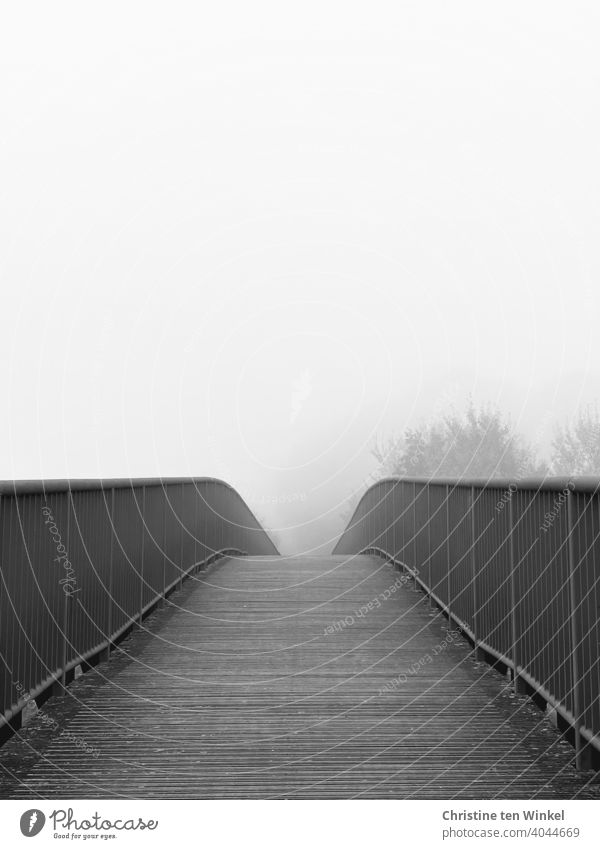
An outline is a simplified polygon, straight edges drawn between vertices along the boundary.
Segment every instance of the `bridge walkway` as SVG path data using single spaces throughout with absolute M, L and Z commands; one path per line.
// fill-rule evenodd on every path
M 506 678 L 474 657 L 468 644 L 400 571 L 373 556 L 227 558 L 191 578 L 115 649 L 110 659 L 76 680 L 65 695 L 48 701 L 22 731 L 0 751 L 0 794 L 5 798 L 313 798 L 567 798 L 590 795 L 585 776 L 574 771 L 573 750 L 527 698 L 512 695 Z

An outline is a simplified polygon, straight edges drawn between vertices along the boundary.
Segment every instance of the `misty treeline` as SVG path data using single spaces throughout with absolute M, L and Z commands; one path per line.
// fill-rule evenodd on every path
M 382 478 L 392 476 L 429 477 L 471 477 L 488 479 L 497 477 L 515 479 L 556 475 L 573 476 L 600 476 L 600 414 L 596 404 L 578 410 L 570 420 L 556 426 L 547 457 L 542 456 L 538 448 L 516 431 L 507 417 L 490 405 L 477 406 L 471 401 L 462 415 L 453 410 L 417 427 L 406 429 L 402 435 L 377 440 L 371 451 L 378 464 L 364 484 L 363 489 Z M 339 515 L 344 524 L 349 521 L 362 495 L 360 490 L 348 500 Z
M 510 421 L 499 410 L 488 405 L 475 406 L 471 401 L 463 414 L 451 411 L 428 423 L 407 430 L 400 436 L 376 442 L 372 452 L 378 463 L 374 478 L 394 475 L 440 477 L 520 478 L 528 476 L 563 475 L 600 475 L 600 416 L 595 405 L 579 411 L 572 420 L 556 427 L 548 456 L 540 456 L 536 447 L 515 431 Z

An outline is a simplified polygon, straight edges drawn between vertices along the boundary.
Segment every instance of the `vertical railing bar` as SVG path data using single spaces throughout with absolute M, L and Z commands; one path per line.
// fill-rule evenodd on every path
M 21 677 L 20 660 L 20 637 L 18 628 L 17 627 L 13 610 L 13 629 L 11 674 L 13 679 L 12 688 L 15 686 L 15 680 L 19 681 Z M 20 571 L 11 594 L 11 600 L 18 612 L 20 609 L 20 602 L 22 590 L 22 573 Z M 17 522 L 16 523 L 18 529 L 18 504 L 15 497 L 16 516 Z M 15 537 L 19 540 L 19 534 L 11 534 L 14 546 Z
M 24 677 L 22 683 L 28 688 L 34 680 L 32 664 L 35 664 L 34 653 L 28 647 L 25 654 Z M 28 520 L 33 519 L 34 497 L 24 499 L 25 503 L 29 509 L 23 511 L 23 523 L 25 532 L 29 524 Z M 26 608 L 29 621 L 32 621 L 33 617 L 29 617 L 29 608 L 33 609 L 33 596 L 35 581 L 34 576 L 30 583 L 31 589 L 31 594 L 26 601 Z M 29 552 L 29 556 L 33 564 L 35 558 L 35 544 L 33 538 L 31 541 L 27 540 L 27 545 Z M 33 633 L 31 638 L 35 640 Z
M 414 575 L 414 570 L 416 566 L 417 551 L 416 546 L 416 482 L 413 482 L 413 492 L 412 515 L 413 522 L 412 535 L 412 547 L 413 551 L 412 564 L 411 569 Z
M 593 547 L 592 566 L 592 574 L 595 576 L 593 586 L 594 590 L 593 599 L 593 609 L 595 612 L 595 622 L 593 630 L 595 640 L 594 644 L 597 649 L 600 649 L 600 605 L 598 576 L 600 573 L 597 555 L 597 547 Z M 600 660 L 597 653 L 595 653 L 596 679 L 596 709 L 595 718 L 598 719 L 598 706 L 600 706 Z M 595 496 L 598 525 L 600 533 L 600 497 Z M 597 539 L 593 519 L 594 511 L 592 511 L 592 528 L 593 540 Z M 594 729 L 599 728 L 595 724 Z
M 579 618 L 581 614 L 576 572 L 577 568 L 574 537 L 574 512 L 573 503 L 574 495 L 570 486 L 567 496 L 568 552 L 569 572 L 569 594 L 571 649 L 571 659 L 573 703 L 573 714 L 575 722 L 575 740 L 576 768 L 579 770 L 591 768 L 591 752 L 581 733 L 583 722 L 582 710 L 583 698 L 582 685 L 583 679 L 580 667 L 581 631 Z
M 520 593 L 516 602 L 520 604 L 524 594 L 527 594 L 527 603 L 520 608 L 521 612 L 528 613 L 527 609 L 531 603 L 533 588 L 530 581 L 525 585 L 524 565 L 529 559 L 533 560 L 534 568 L 529 567 L 528 572 L 536 574 L 538 552 L 529 548 L 529 544 L 532 538 L 536 519 L 535 510 L 535 504 L 529 492 L 526 505 L 520 497 L 522 529 L 521 534 L 523 541 L 523 549 L 527 551 L 525 558 L 519 563 Z M 534 632 L 531 621 L 526 621 L 520 615 L 519 620 L 520 656 L 523 662 L 522 666 L 528 673 L 532 675 L 531 660 L 533 653 L 531 644 L 534 638 Z M 521 679 L 522 692 L 526 692 L 527 688 L 524 679 Z
M 8 659 L 4 653 L 7 650 L 2 645 L 1 650 L 5 662 L 0 665 L 0 712 L 4 712 L 5 708 L 11 699 L 7 697 L 9 692 L 12 688 L 10 684 L 8 673 Z M 4 542 L 3 536 L 4 528 L 4 496 L 0 493 L 0 558 Z M 4 586 L 4 581 L 0 578 L 0 635 L 2 632 L 2 619 Z
M 198 564 L 199 526 L 199 501 L 197 488 L 195 484 L 193 486 L 194 508 L 194 561 L 195 567 L 194 572 L 198 572 Z
M 450 540 L 450 511 L 449 507 L 450 497 L 450 486 L 446 483 L 446 503 L 445 507 L 446 527 L 446 589 L 447 599 L 446 599 L 449 624 L 451 620 L 451 591 L 450 568 L 451 553 Z
M 12 691 L 12 681 L 9 675 L 9 661 L 8 650 L 6 646 L 1 646 L 0 651 L 4 660 L 0 667 L 0 712 L 3 712 L 11 704 L 12 700 L 10 694 Z M 4 496 L 0 493 L 0 557 L 4 546 Z M 0 580 L 0 634 L 2 625 L 3 597 L 5 594 L 3 576 Z
M 146 489 L 145 485 L 142 485 L 141 502 L 141 535 L 140 558 L 140 573 L 139 596 L 139 624 L 141 627 L 144 604 L 144 570 L 146 529 L 145 524 L 145 507 Z
M 432 592 L 432 567 L 431 560 L 432 556 L 431 533 L 431 485 L 429 481 L 427 484 L 427 540 L 428 556 L 427 579 L 427 595 L 430 607 L 433 603 Z
M 472 624 L 474 647 L 476 655 L 479 659 L 482 654 L 481 649 L 479 644 L 480 640 L 479 614 L 478 605 L 479 594 L 477 590 L 477 569 L 475 547 L 476 540 L 475 507 L 475 486 L 470 486 L 470 506 L 471 520 L 470 524 L 471 536 L 471 558 L 470 556 L 473 614 L 473 620 Z
M 67 662 L 67 634 L 69 626 L 69 595 L 63 591 L 63 616 L 61 660 L 61 677 L 60 684 L 65 689 L 67 681 L 67 674 L 66 670 Z M 65 495 L 67 507 L 67 518 L 66 527 L 67 549 L 69 552 L 71 548 L 70 525 L 70 496 L 71 492 L 69 487 Z
M 114 524 L 115 496 L 115 489 L 111 487 L 110 496 L 110 504 L 109 513 L 110 519 L 109 524 L 110 540 L 109 563 L 109 593 L 107 617 L 107 637 L 106 660 L 110 655 L 111 642 L 113 633 L 113 608 L 114 586 L 113 578 L 114 570 L 115 541 Z
M 167 539 L 167 519 L 168 497 L 168 489 L 166 485 L 163 485 L 162 489 L 164 497 L 162 502 L 163 506 L 163 597 L 166 601 L 167 577 L 167 561 L 168 557 L 167 552 L 168 548 Z
M 519 670 L 522 666 L 521 661 L 521 637 L 519 623 L 518 597 L 516 583 L 516 571 L 515 538 L 514 508 L 513 502 L 518 493 L 512 492 L 509 499 L 509 557 L 510 579 L 511 617 L 511 642 L 512 646 L 511 657 L 513 665 L 513 685 L 515 693 L 526 693 L 525 683 L 519 674 Z
M 179 563 L 180 571 L 179 588 L 181 589 L 183 585 L 184 569 L 183 557 L 184 547 L 184 521 L 185 513 L 184 509 L 185 497 L 185 484 L 181 484 L 181 489 L 180 512 L 181 512 L 179 524 L 180 528 L 180 550 Z
M 9 644 L 7 650 L 7 657 L 10 667 L 8 671 L 7 680 L 10 696 L 7 707 L 11 705 L 15 700 L 13 694 L 15 687 L 15 670 L 17 670 L 16 674 L 18 677 L 18 651 L 16 648 L 17 639 L 16 622 L 16 618 L 11 608 L 9 615 L 10 627 Z M 9 515 L 8 530 L 7 536 L 8 540 L 8 554 L 14 556 L 15 539 L 13 515 Z M 11 606 L 14 602 L 15 588 L 12 587 L 6 591 L 7 601 L 10 600 Z M 60 651 L 58 641 L 56 647 L 56 667 L 58 668 L 60 661 Z M 20 726 L 20 715 L 16 724 Z M 16 509 L 16 494 L 15 497 L 15 511 Z
M 405 572 L 406 560 L 406 508 L 406 500 L 405 483 L 401 481 L 401 497 L 400 501 L 401 505 L 401 512 L 402 520 L 401 525 L 402 559 L 403 569 Z

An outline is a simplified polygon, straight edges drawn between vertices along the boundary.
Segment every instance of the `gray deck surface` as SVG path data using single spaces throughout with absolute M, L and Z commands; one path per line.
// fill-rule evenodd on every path
M 48 701 L 31 723 L 0 751 L 0 794 L 4 797 L 81 798 L 564 798 L 597 795 L 573 769 L 573 750 L 528 699 L 511 695 L 506 679 L 486 665 L 475 661 L 468 645 L 392 565 L 369 556 L 228 559 L 191 579 L 117 648 L 110 660 L 76 680 L 65 696 Z M 50 720 L 57 720 L 63 733 L 50 729 Z

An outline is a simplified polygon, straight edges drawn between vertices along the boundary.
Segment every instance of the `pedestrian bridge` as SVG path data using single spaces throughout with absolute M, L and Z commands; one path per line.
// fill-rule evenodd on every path
M 389 479 L 370 487 L 330 557 L 282 557 L 247 506 L 232 488 L 212 478 L 4 483 L 0 503 L 0 623 L 2 730 L 5 742 L 0 751 L 0 796 L 7 798 L 597 798 L 599 711 L 598 499 L 595 481 L 464 481 Z

